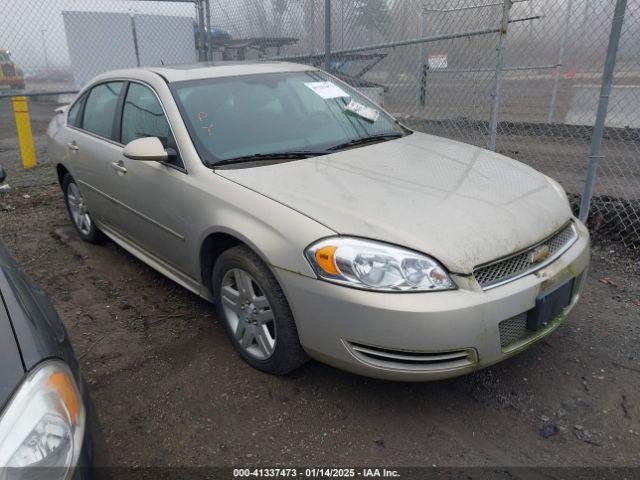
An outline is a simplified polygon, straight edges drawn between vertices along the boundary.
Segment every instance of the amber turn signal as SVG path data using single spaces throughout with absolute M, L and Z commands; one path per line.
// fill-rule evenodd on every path
M 327 246 L 320 249 L 316 252 L 315 257 L 317 263 L 322 269 L 326 273 L 332 275 L 340 275 L 340 272 L 335 263 L 335 252 L 338 248 L 335 246 Z
M 75 389 L 69 377 L 64 372 L 56 372 L 50 377 L 48 382 L 49 386 L 56 390 L 62 400 L 67 408 L 73 422 L 77 422 L 81 401 L 78 397 Z

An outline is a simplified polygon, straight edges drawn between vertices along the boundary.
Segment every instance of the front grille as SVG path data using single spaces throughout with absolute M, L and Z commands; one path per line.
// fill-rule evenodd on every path
M 529 334 L 527 327 L 527 314 L 525 311 L 524 313 L 503 321 L 499 325 L 500 344 L 502 348 L 506 347 L 517 341 L 525 339 Z
M 483 290 L 488 289 L 530 273 L 549 263 L 559 256 L 565 251 L 577 240 L 578 236 L 573 224 L 571 223 L 552 236 L 510 257 L 481 266 L 475 268 L 473 273 L 476 280 Z M 548 247 L 548 257 L 542 261 L 537 262 L 531 259 L 533 251 L 545 246 Z
M 472 365 L 477 362 L 475 351 L 471 349 L 467 349 L 437 352 L 425 352 L 394 350 L 377 347 L 355 343 L 345 342 L 353 354 L 357 358 L 363 362 L 384 368 L 389 368 L 418 371 L 440 371 L 467 367 Z

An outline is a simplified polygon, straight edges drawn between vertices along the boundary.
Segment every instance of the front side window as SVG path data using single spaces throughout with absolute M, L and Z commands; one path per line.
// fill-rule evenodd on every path
M 121 143 L 126 144 L 136 139 L 148 137 L 156 137 L 160 139 L 164 147 L 173 151 L 167 162 L 176 166 L 184 168 L 181 160 L 178 156 L 174 138 L 171 134 L 168 122 L 161 105 L 155 93 L 147 87 L 137 83 L 130 83 L 125 99 L 122 113 L 121 132 Z
M 337 82 L 323 72 L 309 71 L 250 75 L 171 83 L 171 88 L 198 152 L 207 165 L 212 165 L 246 156 L 305 151 L 325 152 L 339 146 L 376 136 L 401 136 L 407 133 L 397 122 L 353 88 Z
M 154 93 L 148 88 L 142 85 L 135 83 L 131 83 L 128 89 L 123 108 L 122 119 L 121 142 L 125 145 L 133 140 L 148 137 L 158 137 L 166 148 L 169 134 L 169 126 L 160 103 Z
M 113 140 L 113 124 L 118 104 L 119 95 L 123 85 L 123 82 L 111 82 L 98 85 L 92 89 L 87 98 L 83 119 L 82 127 L 83 129 L 106 138 Z

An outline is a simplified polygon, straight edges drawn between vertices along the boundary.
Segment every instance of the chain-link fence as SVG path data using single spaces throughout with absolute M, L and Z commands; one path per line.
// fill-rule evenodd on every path
M 0 54 L 3 75 L 0 79 L 0 87 L 14 87 L 10 92 L 0 90 L 0 94 L 22 93 L 16 84 L 8 85 L 7 78 L 22 77 L 25 93 L 30 94 L 42 92 L 75 92 L 96 75 L 110 69 L 165 63 L 197 61 L 195 39 L 197 13 L 194 3 L 181 1 L 163 2 L 107 0 L 30 0 L 24 1 L 0 0 Z
M 594 233 L 640 248 L 640 0 L 208 0 L 140 1 L 118 0 L 1 0 L 0 45 L 0 56 L 4 80 L 0 76 L 0 94 L 76 91 L 96 73 L 120 67 L 184 63 L 206 60 L 286 59 L 320 66 L 364 91 L 412 128 L 493 149 L 533 166 L 561 182 L 577 206 L 581 200 L 590 163 L 599 167 L 591 205 L 590 225 Z M 622 33 L 613 52 L 617 58 L 611 91 L 601 91 L 605 62 L 616 16 L 622 21 Z M 601 149 L 590 148 L 599 139 L 598 119 L 604 119 Z M 599 107 L 608 96 L 608 113 Z

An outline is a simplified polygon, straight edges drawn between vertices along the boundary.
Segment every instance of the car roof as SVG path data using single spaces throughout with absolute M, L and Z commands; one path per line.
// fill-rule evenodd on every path
M 155 67 L 145 67 L 107 72 L 99 77 L 100 81 L 110 78 L 136 78 L 143 72 L 150 72 L 160 75 L 169 83 L 192 80 L 259 74 L 312 71 L 317 69 L 311 66 L 287 62 L 251 61 L 247 62 L 203 62 L 195 64 Z

